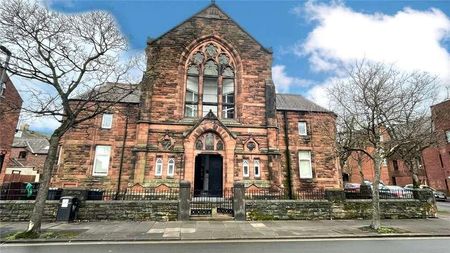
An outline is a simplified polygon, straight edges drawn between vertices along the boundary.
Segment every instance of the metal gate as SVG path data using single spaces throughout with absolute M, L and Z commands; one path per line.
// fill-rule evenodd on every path
M 216 214 L 224 214 L 234 216 L 233 207 L 233 189 L 230 189 L 223 191 L 222 196 L 211 196 L 207 194 L 199 192 L 194 192 L 193 196 L 190 202 L 190 212 L 191 216 L 213 216 Z

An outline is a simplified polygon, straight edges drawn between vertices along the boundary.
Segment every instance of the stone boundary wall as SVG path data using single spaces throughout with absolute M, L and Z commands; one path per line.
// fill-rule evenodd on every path
M 178 200 L 157 200 L 153 201 L 86 201 L 84 205 L 79 209 L 78 216 L 79 220 L 97 221 L 100 220 L 119 220 L 142 221 L 172 221 L 177 220 L 178 210 Z
M 28 221 L 29 218 L 34 206 L 34 200 L 0 200 L 0 221 L 4 222 L 7 221 Z M 43 221 L 56 221 L 56 215 L 59 203 L 59 201 L 52 201 L 48 200 L 50 201 L 46 201 L 46 205 L 44 211 Z
M 77 220 L 86 220 L 90 221 L 107 220 L 119 220 L 142 221 L 154 220 L 155 221 L 171 221 L 177 219 L 178 209 L 178 200 L 171 200 L 169 201 L 85 201 L 79 209 Z M 9 221 L 28 221 L 34 205 L 34 201 L 20 200 L 2 200 L 0 203 L 0 221 L 4 222 Z M 59 201 L 46 201 L 43 221 L 55 221 L 59 203 Z
M 332 202 L 327 200 L 246 200 L 245 207 L 247 220 L 314 220 L 337 219 L 371 219 L 371 210 L 372 204 L 371 200 L 348 200 L 336 202 Z M 399 219 L 422 218 L 436 218 L 436 209 L 435 204 L 424 201 L 410 199 L 412 200 L 380 200 L 381 216 L 382 219 Z

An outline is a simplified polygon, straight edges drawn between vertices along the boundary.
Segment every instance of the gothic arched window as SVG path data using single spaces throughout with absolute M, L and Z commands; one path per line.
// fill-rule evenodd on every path
M 220 118 L 235 118 L 235 75 L 234 62 L 230 55 L 223 47 L 216 43 L 212 42 L 207 42 L 197 47 L 193 52 L 188 60 L 187 71 L 185 103 L 185 117 L 191 117 L 206 116 L 210 110 Z
M 196 150 L 217 151 L 223 151 L 224 149 L 224 143 L 218 135 L 212 132 L 207 132 L 198 137 L 198 138 L 195 143 L 195 148 Z

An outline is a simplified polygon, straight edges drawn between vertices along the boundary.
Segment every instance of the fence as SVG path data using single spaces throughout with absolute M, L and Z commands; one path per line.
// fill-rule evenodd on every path
M 414 199 L 414 191 L 409 189 L 380 189 L 379 191 L 379 195 L 380 199 Z M 345 189 L 345 191 L 344 191 L 346 199 L 371 199 L 372 197 L 372 193 L 370 190 L 366 192 L 362 191 L 358 189 Z
M 201 191 L 197 191 L 191 192 L 192 198 L 190 202 L 190 216 L 208 216 L 213 215 L 213 210 L 217 211 L 217 213 L 225 214 L 234 215 L 233 208 L 233 199 L 234 195 L 233 188 L 229 189 L 225 189 L 222 193 L 218 192 L 217 194 L 213 194 L 209 195 Z
M 30 190 L 27 190 L 27 183 L 17 182 L 13 182 L 7 183 L 0 185 L 0 200 L 35 200 L 36 198 L 39 187 L 39 183 L 30 183 L 31 187 Z M 62 189 L 54 188 L 50 188 L 48 192 L 47 199 L 50 200 L 59 200 L 62 194 Z
M 143 188 L 139 190 L 126 189 L 122 191 L 106 190 L 89 190 L 87 194 L 87 200 L 177 200 L 179 195 L 179 188 L 171 188 L 163 190 L 155 188 Z
M 178 188 L 171 188 L 164 190 L 153 188 L 144 188 L 140 190 L 134 190 L 128 189 L 121 191 L 95 189 L 91 190 L 86 190 L 86 200 L 178 200 L 179 191 Z M 26 189 L 27 183 L 15 182 L 0 185 L 0 200 L 35 200 L 36 198 L 39 187 L 39 183 L 31 183 L 31 187 L 30 191 Z M 63 189 L 57 188 L 49 188 L 47 200 L 59 200 L 63 193 Z
M 245 193 L 245 198 L 251 200 L 277 200 L 290 199 L 287 191 L 282 190 L 260 189 L 247 189 Z M 325 199 L 325 189 L 309 189 L 307 190 L 298 190 L 292 193 L 292 199 L 297 200 L 320 200 Z

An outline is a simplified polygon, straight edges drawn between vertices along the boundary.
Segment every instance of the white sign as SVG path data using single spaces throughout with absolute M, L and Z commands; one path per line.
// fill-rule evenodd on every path
M 60 207 L 68 207 L 69 201 L 69 199 L 63 199 L 62 202 L 62 206 Z

